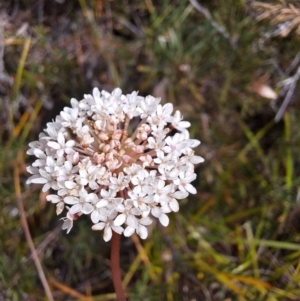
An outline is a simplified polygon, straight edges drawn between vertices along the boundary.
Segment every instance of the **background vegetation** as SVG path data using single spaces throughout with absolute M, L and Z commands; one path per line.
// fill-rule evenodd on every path
M 155 224 L 147 241 L 141 241 L 136 238 L 122 240 L 121 258 L 124 282 L 131 300 L 184 300 L 257 300 L 300 300 L 300 206 L 300 173 L 299 88 L 297 84 L 299 74 L 299 39 L 300 3 L 269 1 L 264 4 L 252 1 L 237 0 L 201 1 L 176 0 L 108 1 L 100 0 L 56 1 L 55 0 L 3 1 L 0 13 L 0 226 L 0 300 L 46 300 L 20 220 L 17 200 L 22 200 L 33 240 L 55 300 L 114 300 L 109 264 L 109 243 L 103 242 L 102 233 L 90 231 L 90 220 L 78 222 L 68 236 L 60 230 L 62 222 L 56 217 L 55 206 L 47 203 L 39 187 L 24 185 L 28 176 L 25 167 L 31 162 L 26 153 L 28 142 L 36 139 L 39 133 L 73 97 L 80 99 L 95 86 L 108 91 L 119 85 L 126 94 L 137 89 L 141 95 L 153 94 L 175 105 L 192 124 L 191 135 L 203 142 L 196 151 L 207 160 L 197 168 L 198 177 L 195 183 L 198 193 L 181 203 L 180 213 L 171 215 L 170 227 L 164 228 Z

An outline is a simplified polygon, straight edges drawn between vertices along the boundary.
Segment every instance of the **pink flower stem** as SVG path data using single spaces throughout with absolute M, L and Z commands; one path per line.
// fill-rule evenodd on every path
M 111 266 L 113 282 L 115 291 L 117 296 L 117 300 L 120 301 L 125 301 L 128 299 L 126 299 L 124 290 L 122 286 L 121 276 L 120 263 L 120 235 L 114 231 L 113 232 L 111 243 Z

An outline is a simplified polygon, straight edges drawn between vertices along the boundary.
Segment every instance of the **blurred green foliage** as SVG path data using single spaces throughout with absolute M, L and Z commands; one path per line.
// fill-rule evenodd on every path
M 99 0 L 59 1 L 10 1 L 2 5 L 0 44 L 4 51 L 0 58 L 0 139 L 0 192 L 1 200 L 0 229 L 0 300 L 45 300 L 44 293 L 23 232 L 17 207 L 14 177 L 20 176 L 23 200 L 32 237 L 40 257 L 55 300 L 79 300 L 65 288 L 70 288 L 87 296 L 94 296 L 90 300 L 110 300 L 113 290 L 109 265 L 109 243 L 104 242 L 100 233 L 91 231 L 88 219 L 76 224 L 69 235 L 60 231 L 61 222 L 56 217 L 54 208 L 46 202 L 38 187 L 28 187 L 25 182 L 28 175 L 25 168 L 31 161 L 26 155 L 28 142 L 36 139 L 43 127 L 74 97 L 79 99 L 95 86 L 108 91 L 119 85 L 125 93 L 138 90 L 141 95 L 154 94 L 174 104 L 192 124 L 191 134 L 203 142 L 197 152 L 207 160 L 197 168 L 198 177 L 195 184 L 198 194 L 181 203 L 180 213 L 171 215 L 170 227 L 165 228 L 155 225 L 149 238 L 141 243 L 130 239 L 122 239 L 121 260 L 130 300 L 215 300 L 299 300 L 300 292 L 300 234 L 300 189 L 300 144 L 298 87 L 294 92 L 291 102 L 281 121 L 274 123 L 275 114 L 284 99 L 281 94 L 276 101 L 259 96 L 257 86 L 267 85 L 280 92 L 278 83 L 295 73 L 285 74 L 299 50 L 299 37 L 293 32 L 285 38 L 278 36 L 266 38 L 266 34 L 274 29 L 268 21 L 259 22 L 255 19 L 257 13 L 246 0 L 198 1 L 211 15 L 211 19 L 203 16 L 188 0 L 103 1 Z M 21 157 L 19 175 L 13 175 L 17 156 Z M 224 29 L 228 36 L 222 34 L 214 24 Z M 270 5 L 279 3 L 269 0 Z

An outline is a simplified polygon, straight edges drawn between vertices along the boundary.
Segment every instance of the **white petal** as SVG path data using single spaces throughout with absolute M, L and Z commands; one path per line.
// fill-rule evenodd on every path
M 112 236 L 112 230 L 111 228 L 107 226 L 106 228 L 105 226 L 103 238 L 106 242 L 110 240 Z
M 63 231 L 64 230 L 67 229 L 67 234 L 68 234 L 73 226 L 73 220 L 68 219 L 66 220 L 65 220 L 62 226 Z
M 173 212 L 178 212 L 179 210 L 179 204 L 177 200 L 176 199 L 172 199 L 172 200 L 169 204 L 169 205 Z
M 82 210 L 82 205 L 80 204 L 76 204 L 72 206 L 69 211 L 71 214 L 75 214 L 81 212 Z
M 39 170 L 40 175 L 44 178 L 49 179 L 51 178 L 50 174 L 45 171 L 46 170 L 40 169 Z
M 95 190 L 99 188 L 99 185 L 95 182 L 91 182 L 90 181 L 89 186 L 92 190 Z
M 99 89 L 95 87 L 95 89 L 94 87 L 92 94 L 93 92 L 93 97 L 96 98 L 100 98 L 100 93 Z
M 43 159 L 37 159 L 37 160 L 33 162 L 32 166 L 35 167 L 44 167 L 45 165 L 45 160 Z
M 169 219 L 167 215 L 163 213 L 159 218 L 160 223 L 164 226 L 166 226 L 164 227 L 168 226 L 169 222 Z
M 148 231 L 146 227 L 142 225 L 139 225 L 138 230 L 137 228 L 137 233 L 142 239 L 146 239 L 148 235 Z
M 124 234 L 124 236 L 129 237 L 135 232 L 135 229 L 129 226 L 125 229 Z
M 188 183 L 188 185 L 187 183 L 184 187 L 186 190 L 187 191 L 192 194 L 196 194 L 197 193 L 197 189 L 196 191 L 195 187 Z
M 204 158 L 200 157 L 202 156 L 195 156 L 197 155 L 193 156 L 190 158 L 190 162 L 194 164 L 196 164 L 204 162 Z
M 124 229 L 122 227 L 118 226 L 112 226 L 113 231 L 121 235 L 123 233 Z
M 35 178 L 31 180 L 31 183 L 40 184 L 44 184 L 48 182 L 48 180 L 44 178 L 38 177 L 40 178 Z
M 116 88 L 112 91 L 111 95 L 112 93 L 112 96 L 116 97 L 120 97 L 122 93 L 122 90 L 120 88 Z M 132 94 L 136 93 L 137 92 L 132 92 Z
M 60 132 L 58 134 L 57 140 L 60 145 L 64 145 L 65 143 L 65 139 L 64 135 Z
M 97 202 L 96 206 L 97 208 L 101 208 L 107 206 L 108 202 L 108 201 L 103 199 L 101 200 L 98 202 Z
M 87 178 L 83 178 L 82 175 L 81 176 L 77 181 L 79 180 L 79 184 L 83 186 L 87 185 L 88 183 L 88 179 Z M 75 184 L 75 186 L 77 185 L 73 182 L 70 182 Z M 69 185 L 69 184 L 70 183 L 66 184 Z M 72 183 L 71 185 L 73 185 Z
M 32 175 L 34 176 L 29 177 L 26 182 L 26 184 L 31 184 L 33 179 L 37 178 L 40 176 L 38 175 Z
M 114 225 L 117 226 L 121 226 L 126 220 L 126 216 L 125 214 L 122 214 L 118 215 L 116 219 L 114 221 Z
M 137 208 L 132 208 L 131 211 L 132 214 L 135 215 L 140 215 L 141 213 L 141 209 Z M 144 204 L 142 204 L 141 207 L 144 207 L 144 211 L 146 211 L 148 208 L 148 206 Z
M 43 186 L 42 191 L 42 192 L 46 192 L 52 187 L 48 184 L 50 183 L 47 183 Z
M 71 171 L 73 167 L 72 163 L 69 161 L 65 161 L 64 165 L 66 169 L 66 170 Z
M 63 111 L 61 111 L 60 114 L 64 120 L 68 121 L 72 120 L 70 118 L 70 115 L 67 113 Z
M 62 146 L 58 143 L 53 141 L 49 141 L 47 144 L 48 146 L 54 149 L 59 150 L 61 147 Z
M 100 216 L 99 212 L 95 210 L 91 213 L 91 218 L 92 222 L 96 224 L 97 223 L 99 222 Z
M 61 158 L 61 156 L 62 158 L 64 154 L 64 150 L 63 149 L 59 149 L 57 152 L 57 156 Z
M 61 214 L 64 208 L 64 204 L 65 203 L 61 202 L 57 204 L 56 207 L 56 213 L 57 215 Z
M 57 203 L 61 201 L 61 198 L 57 195 L 48 195 L 47 197 L 46 195 L 46 200 L 51 202 L 53 203 Z
M 70 190 L 75 188 L 77 184 L 71 181 L 66 181 L 65 183 L 65 187 L 69 189 L 70 189 Z
M 72 196 L 68 196 L 64 198 L 64 202 L 67 204 L 73 205 L 78 203 L 79 202 L 78 198 Z
M 85 214 L 89 214 L 93 211 L 93 207 L 90 203 L 87 203 L 83 204 L 81 212 Z
M 103 230 L 106 225 L 104 222 L 99 222 L 101 223 L 98 223 L 92 226 L 92 230 Z
M 158 207 L 156 207 L 152 209 L 151 212 L 153 216 L 158 218 L 159 216 L 160 218 L 161 213 L 161 209 Z
M 49 156 L 46 158 L 46 164 L 51 167 L 52 166 L 54 166 L 56 164 L 53 158 Z
M 39 172 L 38 168 L 31 166 L 29 166 L 25 169 L 31 174 L 39 174 Z
M 68 190 L 65 188 L 61 188 L 63 189 L 59 189 L 57 193 L 59 196 L 66 196 L 64 195 L 68 194 Z
M 170 115 L 172 113 L 173 109 L 173 104 L 169 103 L 165 104 L 163 107 L 164 115 Z
M 137 226 L 137 221 L 135 217 L 131 215 L 130 214 L 127 218 L 126 222 L 128 226 L 129 226 L 135 229 Z
M 178 127 L 182 128 L 186 128 L 190 127 L 191 123 L 190 125 L 190 122 L 186 121 L 180 121 L 178 125 Z
M 71 98 L 70 102 L 73 108 L 77 108 L 79 103 L 77 99 L 73 98 Z
M 144 217 L 146 218 L 142 218 L 139 220 L 140 224 L 144 225 L 148 225 L 152 224 L 153 220 L 149 217 Z
M 78 112 L 79 112 L 78 108 L 74 108 L 71 112 L 72 119 L 76 119 L 78 116 Z
M 71 148 L 75 145 L 75 141 L 74 140 L 70 140 L 66 142 L 66 147 Z
M 199 140 L 195 139 L 189 139 L 189 146 L 193 148 L 199 145 L 200 145 L 201 142 Z
M 41 150 L 39 149 L 34 149 L 34 154 L 37 158 L 41 159 L 45 159 L 46 157 L 45 153 Z
M 156 111 L 157 115 L 161 115 L 162 113 L 162 105 L 158 105 Z
M 173 193 L 174 198 L 179 199 L 183 199 L 187 197 L 188 195 L 189 194 L 185 191 L 186 192 L 179 191 L 177 191 Z

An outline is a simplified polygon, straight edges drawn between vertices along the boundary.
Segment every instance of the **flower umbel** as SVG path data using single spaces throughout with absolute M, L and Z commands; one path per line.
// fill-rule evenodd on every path
M 36 156 L 37 160 L 26 170 L 32 175 L 26 183 L 43 184 L 43 192 L 52 189 L 58 193 L 48 195 L 47 200 L 57 205 L 57 214 L 61 214 L 66 208 L 67 212 L 63 226 L 69 233 L 74 221 L 82 215 L 90 215 L 93 223 L 92 230 L 104 230 L 104 240 L 109 241 L 112 236 L 112 231 L 129 236 L 136 232 L 143 239 L 148 236 L 147 226 L 152 223 L 154 217 L 158 219 L 164 227 L 169 223 L 168 213 L 179 211 L 178 199 L 186 198 L 190 192 L 195 195 L 196 191 L 191 182 L 195 179 L 194 164 L 203 162 L 203 158 L 194 154 L 193 148 L 199 145 L 200 141 L 189 138 L 188 128 L 190 123 L 182 120 L 181 114 L 178 110 L 172 116 L 173 104 L 160 105 L 160 100 L 151 96 L 141 97 L 135 92 L 124 96 L 119 88 L 110 93 L 94 88 L 93 95 L 85 95 L 81 102 L 71 98 L 71 108 L 65 107 L 53 122 L 48 123 L 47 127 L 39 137 L 39 141 L 31 142 L 27 154 Z

